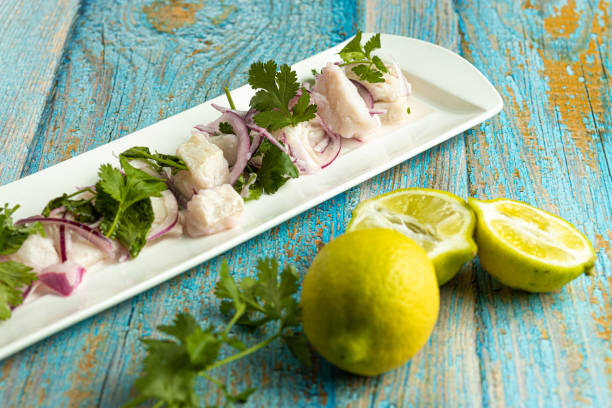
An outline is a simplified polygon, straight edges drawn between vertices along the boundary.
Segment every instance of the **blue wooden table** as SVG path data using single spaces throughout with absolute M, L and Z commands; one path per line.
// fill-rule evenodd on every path
M 505 108 L 497 117 L 352 189 L 224 254 L 232 270 L 244 275 L 262 253 L 296 265 L 303 276 L 320 245 L 343 232 L 353 207 L 362 200 L 396 188 L 415 186 L 445 189 L 464 197 L 491 198 L 503 196 L 524 201 L 564 217 L 583 231 L 594 244 L 598 256 L 594 274 L 577 278 L 558 293 L 532 295 L 505 288 L 486 274 L 475 260 L 441 290 L 440 318 L 426 346 L 406 366 L 370 379 L 349 375 L 316 357 L 312 370 L 303 367 L 278 343 L 217 371 L 233 391 L 254 385 L 261 388 L 250 400 L 247 407 L 485 406 L 612 407 L 612 271 L 612 170 L 611 8 L 609 0 L 415 0 L 411 1 L 141 0 L 3 0 L 0 4 L 0 183 L 5 184 L 163 119 L 244 83 L 250 62 L 269 58 L 290 64 L 339 42 L 359 29 L 406 35 L 433 42 L 462 54 L 487 76 L 503 96 Z M 134 396 L 133 384 L 145 351 L 138 338 L 154 335 L 157 324 L 168 323 L 177 312 L 187 310 L 204 321 L 221 322 L 211 293 L 221 261 L 217 258 L 147 292 L 68 329 L 0 362 L 0 407 L 67 406 L 118 406 Z M 199 392 L 204 402 L 214 404 L 220 396 L 217 388 L 202 383 Z

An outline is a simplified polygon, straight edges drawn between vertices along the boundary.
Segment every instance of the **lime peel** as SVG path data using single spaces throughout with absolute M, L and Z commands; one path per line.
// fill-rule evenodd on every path
M 483 268 L 499 281 L 508 286 L 532 292 L 546 292 L 560 289 L 564 285 L 582 274 L 591 270 L 594 264 L 596 255 L 592 246 L 588 239 L 570 223 L 550 213 L 521 202 L 507 199 L 499 199 L 487 201 L 468 199 L 468 203 L 476 212 L 478 220 L 476 232 L 476 238 L 479 248 L 479 257 Z

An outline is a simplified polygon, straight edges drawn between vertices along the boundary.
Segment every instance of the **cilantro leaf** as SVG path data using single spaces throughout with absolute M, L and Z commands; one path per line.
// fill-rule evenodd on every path
M 202 328 L 193 316 L 183 313 L 178 314 L 171 325 L 158 325 L 158 330 L 170 337 L 163 339 L 140 339 L 145 344 L 147 354 L 143 363 L 143 372 L 135 384 L 140 394 L 127 406 L 136 406 L 150 399 L 158 400 L 156 406 L 185 407 L 197 406 L 198 400 L 194 390 L 196 378 L 201 377 L 215 384 L 223 393 L 227 407 L 229 403 L 244 403 L 257 388 L 252 387 L 237 393 L 231 393 L 225 382 L 209 374 L 212 370 L 255 352 L 280 338 L 305 365 L 311 365 L 310 352 L 306 338 L 302 335 L 293 333 L 289 328 L 298 324 L 300 315 L 297 301 L 294 296 L 298 291 L 298 275 L 293 267 L 287 266 L 278 274 L 279 264 L 274 258 L 267 258 L 259 261 L 257 279 L 247 277 L 238 282 L 230 275 L 227 262 L 223 260 L 214 294 L 222 300 L 221 308 L 224 313 L 234 312 L 230 322 L 223 328 Z M 278 322 L 276 333 L 266 339 L 248 347 L 239 339 L 228 334 L 235 323 L 258 327 L 269 322 Z M 223 346 L 227 346 L 238 352 L 219 360 Z M 247 315 L 259 315 L 252 321 Z
M 32 268 L 18 262 L 10 261 L 0 262 L 0 320 L 8 319 L 11 315 L 11 309 L 21 304 L 23 300 L 23 293 L 22 289 L 24 289 L 36 280 L 36 274 L 32 272 Z
M 19 204 L 12 208 L 11 208 L 5 203 L 3 208 L 0 208 L 0 255 L 8 255 L 14 253 L 19 249 L 30 234 L 37 233 L 44 235 L 44 232 L 40 223 L 35 223 L 27 225 L 14 225 L 12 219 L 12 214 L 19 208 Z
M 222 268 L 219 281 L 216 287 L 215 294 L 218 298 L 226 300 L 222 304 L 222 312 L 227 313 L 233 310 L 239 311 L 244 309 L 252 315 L 259 315 L 257 320 L 243 319 L 237 323 L 249 326 L 260 326 L 272 320 L 278 320 L 282 328 L 300 325 L 300 313 L 297 301 L 294 297 L 298 290 L 298 276 L 294 267 L 288 266 L 283 269 L 278 280 L 278 262 L 273 258 L 265 258 L 258 261 L 257 268 L 258 272 L 257 279 L 245 278 L 238 285 L 230 275 L 226 264 Z
M 264 127 L 271 131 L 277 130 L 287 126 L 294 126 L 301 122 L 312 120 L 316 111 L 316 105 L 309 105 L 310 96 L 301 97 L 302 101 L 298 109 L 290 107 L 291 100 L 297 95 L 300 88 L 296 72 L 284 63 L 277 71 L 277 64 L 271 60 L 265 63 L 261 62 L 253 63 L 249 70 L 249 83 L 253 89 L 258 90 L 250 102 L 250 106 L 259 111 L 253 118 L 257 125 Z M 302 88 L 302 95 L 307 94 Z
M 237 179 L 233 186 L 236 191 L 241 195 L 244 188 L 249 188 L 243 201 L 248 201 L 255 200 L 259 198 L 263 192 L 262 186 L 256 183 L 257 179 L 257 174 L 245 172 Z
M 224 134 L 235 134 L 235 132 L 232 126 L 227 122 L 221 122 L 219 125 L 219 131 Z
M 303 334 L 288 334 L 282 336 L 282 340 L 287 346 L 290 350 L 293 355 L 305 366 L 309 368 L 312 366 L 312 362 L 310 350 L 308 341 Z
M 147 243 L 147 239 L 148 233 L 154 220 L 154 215 L 151 200 L 147 198 L 136 202 L 125 210 L 122 215 L 116 231 L 116 239 L 125 246 L 132 257 L 136 257 Z
M 72 199 L 75 195 L 83 194 L 85 191 L 94 192 L 90 189 L 84 189 L 86 190 L 81 190 L 69 195 L 64 193 L 64 194 L 49 201 L 41 213 L 46 217 L 49 217 L 51 211 L 57 208 L 64 207 L 66 211 L 71 213 L 75 218 L 75 220 L 84 223 L 92 223 L 98 220 L 102 216 L 95 208 L 93 201 L 95 196 L 90 198 Z
M 262 144 L 260 148 L 264 153 L 261 166 L 257 174 L 258 179 L 255 184 L 259 185 L 267 194 L 271 194 L 277 191 L 290 178 L 297 178 L 299 175 L 299 171 L 289 156 L 271 143 L 266 140 Z
M 303 87 L 301 94 L 297 102 L 293 107 L 293 114 L 298 117 L 302 119 L 300 121 L 308 121 L 314 118 L 317 111 L 317 106 L 310 103 L 310 95 Z
M 171 168 L 173 172 L 180 170 L 187 170 L 187 166 L 183 160 L 177 156 L 159 153 L 152 154 L 147 147 L 139 146 L 135 146 L 123 152 L 119 156 L 120 158 L 124 158 L 130 160 L 135 160 L 135 159 L 144 161 L 150 165 L 160 174 L 164 166 Z
M 103 218 L 99 228 L 107 237 L 117 238 L 128 250 L 132 257 L 136 257 L 146 242 L 146 236 L 152 224 L 154 218 L 150 198 L 160 196 L 161 192 L 167 188 L 164 181 L 131 166 L 126 157 L 119 157 L 124 173 L 107 164 L 101 166 L 99 172 L 100 179 L 96 185 L 97 196 L 95 204 L 96 210 L 102 214 Z
M 355 65 L 350 69 L 358 76 L 360 80 L 372 83 L 379 83 L 384 82 L 383 73 L 387 73 L 388 70 L 382 60 L 377 56 L 372 56 L 371 53 L 375 50 L 381 48 L 380 32 L 370 38 L 362 48 L 361 43 L 362 35 L 361 31 L 357 31 L 355 37 L 338 53 L 344 62 L 341 66 L 350 65 Z

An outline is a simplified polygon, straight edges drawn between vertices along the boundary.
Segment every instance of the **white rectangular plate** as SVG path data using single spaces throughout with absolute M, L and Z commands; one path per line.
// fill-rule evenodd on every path
M 415 39 L 390 35 L 381 35 L 384 54 L 394 57 L 413 86 L 414 120 L 409 124 L 379 137 L 367 144 L 347 143 L 340 157 L 330 166 L 319 173 L 290 181 L 275 194 L 246 204 L 242 225 L 232 230 L 199 239 L 168 239 L 143 250 L 138 259 L 88 272 L 76 293 L 66 298 L 50 295 L 38 298 L 16 309 L 10 319 L 0 324 L 0 360 L 46 337 L 152 287 L 233 247 L 340 193 L 416 155 L 489 118 L 502 110 L 502 101 L 498 93 L 484 76 L 463 58 L 439 46 Z M 7 185 L 0 187 L 0 203 L 22 204 L 16 219 L 38 213 L 50 199 L 74 188 L 95 183 L 97 170 L 101 163 L 117 163 L 115 155 L 134 145 L 143 145 L 162 152 L 174 152 L 177 146 L 188 138 L 194 124 L 213 121 L 220 114 L 211 107 L 211 103 L 226 105 L 225 97 L 221 96 L 112 142 Z M 327 63 L 338 59 L 337 52 L 343 47 L 343 43 L 292 66 L 302 78 L 309 76 L 312 68 L 319 69 Z M 253 92 L 247 85 L 231 92 L 238 108 L 246 108 Z

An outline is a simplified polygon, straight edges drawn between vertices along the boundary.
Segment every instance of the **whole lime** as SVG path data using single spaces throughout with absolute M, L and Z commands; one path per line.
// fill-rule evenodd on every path
M 316 256 L 304 280 L 301 298 L 304 331 L 314 348 L 333 364 L 349 372 L 364 375 L 376 375 L 400 366 L 413 356 L 425 343 L 430 335 L 437 318 L 439 307 L 439 291 L 433 264 L 421 247 L 401 233 L 387 229 L 367 229 L 347 233 L 330 242 Z

